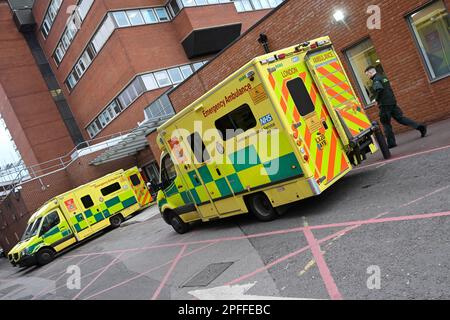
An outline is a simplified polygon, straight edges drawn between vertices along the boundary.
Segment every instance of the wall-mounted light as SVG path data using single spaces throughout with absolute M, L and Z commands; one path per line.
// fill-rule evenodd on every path
M 333 18 L 334 18 L 336 22 L 345 22 L 345 13 L 341 10 L 336 10 L 333 14 Z
M 269 42 L 267 35 L 263 33 L 261 33 L 259 37 L 258 42 L 263 46 L 264 50 L 266 53 L 270 53 Z

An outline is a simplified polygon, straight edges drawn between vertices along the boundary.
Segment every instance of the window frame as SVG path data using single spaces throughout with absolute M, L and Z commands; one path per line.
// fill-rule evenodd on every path
M 447 74 L 435 77 L 432 76 L 435 72 L 430 65 L 429 59 L 427 58 L 421 43 L 422 40 L 419 41 L 419 36 L 415 27 L 413 24 L 414 23 L 412 17 L 415 14 L 438 2 L 442 3 L 448 14 L 450 15 L 449 10 L 445 1 L 441 0 L 432 0 L 413 11 L 408 13 L 405 17 L 407 25 L 411 32 L 414 43 L 419 54 L 425 70 L 426 70 L 427 76 L 430 83 L 433 83 L 446 78 L 450 76 L 450 70 Z
M 353 66 L 349 54 L 348 56 L 348 51 L 362 44 L 367 41 L 371 41 L 373 47 L 376 51 L 376 49 L 371 38 L 370 37 L 366 37 L 341 50 L 342 53 L 349 67 L 351 75 L 352 75 L 353 79 L 356 84 L 356 89 L 361 101 L 363 102 L 363 106 L 365 110 L 366 110 L 376 105 L 376 102 L 371 101 L 367 102 L 366 100 L 366 96 L 365 96 L 358 77 Z M 370 101 L 370 96 L 368 96 L 368 97 Z M 381 61 L 380 64 L 382 65 Z

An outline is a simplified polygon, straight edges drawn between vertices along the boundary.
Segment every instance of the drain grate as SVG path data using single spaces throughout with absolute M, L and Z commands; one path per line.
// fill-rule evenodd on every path
M 184 284 L 183 283 L 182 287 L 206 287 L 230 267 L 234 262 L 227 262 L 225 263 L 216 263 L 208 265 L 207 267 L 195 275 L 189 280 Z

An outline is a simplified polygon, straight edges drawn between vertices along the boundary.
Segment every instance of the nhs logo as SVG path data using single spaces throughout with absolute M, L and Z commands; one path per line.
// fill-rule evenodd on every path
M 262 126 L 263 126 L 273 121 L 273 118 L 271 114 L 269 114 L 259 119 L 259 120 Z

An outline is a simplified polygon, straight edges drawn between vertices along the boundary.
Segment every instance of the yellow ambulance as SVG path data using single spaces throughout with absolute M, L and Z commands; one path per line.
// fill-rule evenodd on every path
M 377 123 L 369 120 L 353 88 L 329 37 L 323 37 L 255 58 L 164 124 L 158 130 L 157 142 L 162 151 L 161 160 L 161 190 L 156 197 L 163 219 L 179 233 L 188 232 L 190 223 L 199 220 L 208 221 L 250 212 L 263 221 L 270 221 L 277 217 L 277 207 L 320 194 L 366 159 L 366 155 L 381 150 L 385 158 L 391 157 L 386 141 Z
M 13 266 L 30 266 L 35 264 L 44 265 L 52 261 L 57 253 L 89 237 L 110 226 L 115 228 L 119 227 L 123 220 L 130 215 L 149 205 L 153 200 L 141 175 L 138 168 L 134 167 L 126 171 L 120 170 L 60 195 L 48 201 L 32 215 L 20 242 L 9 252 L 8 257 Z

